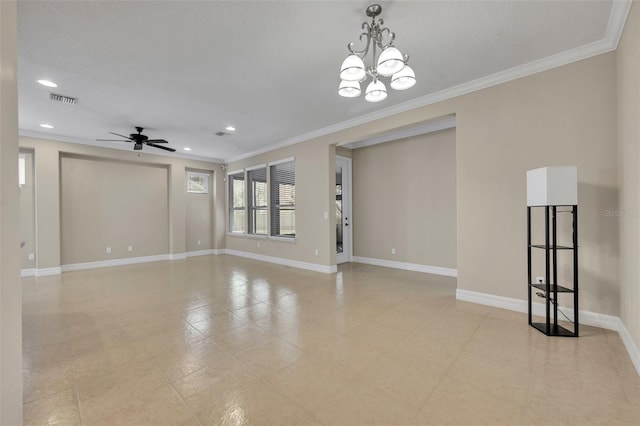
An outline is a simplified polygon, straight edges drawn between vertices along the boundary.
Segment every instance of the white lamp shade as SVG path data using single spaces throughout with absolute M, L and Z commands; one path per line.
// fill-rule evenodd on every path
M 416 81 L 415 74 L 413 70 L 409 66 L 405 65 L 403 69 L 396 73 L 391 77 L 391 87 L 396 90 L 405 90 L 415 85 Z
M 403 57 L 401 53 L 397 48 L 393 47 L 388 47 L 383 50 L 378 59 L 377 68 L 377 74 L 384 76 L 390 76 L 398 72 L 403 69 L 405 65 Z
M 351 54 L 344 60 L 341 67 L 340 76 L 341 79 L 347 81 L 359 81 L 363 79 L 366 74 L 364 62 L 356 54 Z
M 367 86 L 365 94 L 365 100 L 371 102 L 379 102 L 383 100 L 387 97 L 387 93 L 386 88 L 383 83 L 379 80 L 374 80 Z
M 347 97 L 358 97 L 361 93 L 360 83 L 357 81 L 350 81 L 342 80 L 340 83 L 338 92 L 340 96 Z
M 527 171 L 527 206 L 571 205 L 578 205 L 578 199 L 577 193 L 578 191 L 577 166 L 556 166 L 554 167 L 545 167 Z

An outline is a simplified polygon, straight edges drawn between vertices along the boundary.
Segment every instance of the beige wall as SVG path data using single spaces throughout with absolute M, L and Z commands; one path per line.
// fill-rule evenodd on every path
M 63 155 L 60 160 L 61 186 L 61 261 L 63 265 L 70 264 L 164 254 L 169 253 L 168 198 L 168 169 L 164 166 L 103 160 L 96 157 L 82 157 Z M 106 247 L 111 247 L 111 253 L 106 253 Z M 127 251 L 129 246 L 133 248 L 132 252 Z
M 36 268 L 40 269 L 57 268 L 61 265 L 60 204 L 60 152 L 57 144 L 50 141 L 20 138 L 20 145 L 34 150 L 34 162 L 36 209 L 35 217 L 36 229 Z
M 636 345 L 636 349 L 640 347 L 640 269 L 639 265 L 640 253 L 640 197 L 639 193 L 640 183 L 640 146 L 640 5 L 634 4 L 631 9 L 617 53 L 618 79 L 618 120 L 620 199 L 617 207 L 624 215 L 610 219 L 619 222 L 621 239 L 620 244 L 621 256 L 620 260 L 622 289 L 621 294 L 621 318 Z
M 292 155 L 296 156 L 297 179 L 302 185 L 298 187 L 298 244 L 282 250 L 281 243 L 265 244 L 260 250 L 262 254 L 327 265 L 334 265 L 335 217 L 323 222 L 322 211 L 330 211 L 333 198 L 335 145 L 357 141 L 452 114 L 456 115 L 457 262 L 459 289 L 526 300 L 526 170 L 548 165 L 578 165 L 580 213 L 580 283 L 581 309 L 612 315 L 619 315 L 618 250 L 618 225 L 603 215 L 605 210 L 617 205 L 616 140 L 616 53 L 607 53 L 564 66 L 358 126 L 231 164 L 230 170 Z M 227 236 L 227 247 L 256 252 L 255 241 Z M 313 256 L 314 246 L 328 254 L 318 257 Z
M 21 318 L 20 251 L 18 169 L 18 109 L 17 86 L 17 7 L 15 0 L 0 1 L 0 260 L 0 425 L 22 425 L 22 341 Z
M 424 265 L 456 268 L 456 180 L 455 129 L 442 131 L 353 150 L 353 228 L 354 256 L 380 259 Z M 396 254 L 391 255 L 391 248 L 395 248 Z
M 25 184 L 20 187 L 20 234 L 21 244 L 25 243 L 21 248 L 21 269 L 35 268 L 35 260 L 29 260 L 29 253 L 35 254 L 35 186 L 33 168 L 33 156 L 32 152 L 26 151 L 20 151 L 25 157 L 25 174 L 26 179 Z
M 208 194 L 186 193 L 186 252 L 211 249 L 213 248 L 213 205 L 214 201 L 212 187 L 211 177 L 210 175 L 209 190 Z M 191 170 L 200 173 L 208 173 L 207 171 Z
M 203 161 L 157 155 L 146 150 L 141 153 L 25 137 L 20 137 L 21 148 L 33 150 L 35 159 L 36 203 L 36 268 L 41 269 L 61 267 L 64 256 L 64 262 L 75 262 L 71 258 L 67 259 L 69 253 L 60 254 L 61 242 L 67 240 L 66 232 L 59 227 L 62 222 L 71 223 L 69 219 L 60 217 L 62 199 L 60 177 L 64 175 L 64 166 L 61 173 L 61 165 L 70 158 L 98 159 L 100 164 L 105 168 L 103 176 L 113 176 L 122 172 L 127 175 L 121 180 L 132 183 L 132 188 L 142 189 L 129 178 L 137 174 L 136 170 L 152 169 L 164 177 L 148 177 L 149 182 L 143 183 L 158 190 L 158 182 L 163 181 L 165 186 L 163 197 L 169 204 L 164 206 L 168 211 L 168 222 L 159 235 L 163 241 L 142 240 L 138 243 L 132 243 L 128 235 L 118 237 L 118 241 L 111 243 L 114 252 L 108 259 L 143 256 L 149 254 L 170 254 L 181 256 L 187 251 L 186 222 L 186 169 L 208 170 L 214 173 L 212 189 L 215 194 L 224 194 L 224 186 L 222 165 Z M 214 217 L 214 235 L 210 236 L 214 250 L 224 248 L 224 231 L 219 231 L 224 225 L 224 216 L 217 213 Z M 106 239 L 100 243 L 100 252 L 105 256 Z M 135 221 L 124 219 L 121 223 L 124 229 Z M 134 246 L 134 251 L 130 254 L 125 250 L 130 244 Z M 95 204 L 106 201 L 94 196 Z M 137 197 L 144 197 L 147 193 L 141 190 Z M 122 209 L 126 210 L 128 204 L 123 202 Z M 108 204 L 113 205 L 115 194 Z M 96 223 L 95 228 L 100 229 L 100 225 Z M 126 197 L 133 196 L 129 192 Z M 168 243 L 163 239 L 168 237 Z M 163 249 L 162 253 L 156 251 Z
M 351 149 L 339 146 L 336 146 L 335 150 L 336 155 L 344 157 L 351 158 L 353 157 L 353 150 Z
M 618 248 L 618 224 L 604 215 L 604 211 L 617 205 L 615 53 L 609 53 L 471 94 L 461 99 L 457 116 L 458 226 L 458 263 L 460 288 L 522 299 L 526 298 L 526 170 L 543 166 L 574 165 L 578 166 L 580 309 L 613 315 L 619 315 Z

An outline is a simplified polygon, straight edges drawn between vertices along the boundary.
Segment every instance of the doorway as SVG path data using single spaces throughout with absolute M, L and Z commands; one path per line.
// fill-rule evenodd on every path
M 336 264 L 348 262 L 352 261 L 352 244 L 351 185 L 352 172 L 351 171 L 352 162 L 351 158 L 336 156 L 336 189 L 335 193 L 336 235 Z

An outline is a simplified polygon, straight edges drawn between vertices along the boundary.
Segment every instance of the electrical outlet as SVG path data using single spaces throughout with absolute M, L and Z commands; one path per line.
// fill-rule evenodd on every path
M 128 251 L 131 252 L 133 251 L 133 249 L 132 245 L 129 245 L 128 247 Z
M 539 276 L 537 277 L 536 278 L 536 283 L 540 284 L 544 284 L 545 282 L 545 281 L 544 277 Z
M 315 256 L 318 256 L 319 255 L 319 251 L 320 250 L 316 249 L 314 251 Z
M 257 242 L 257 247 L 260 248 L 261 246 L 260 242 Z
M 197 240 L 197 245 L 200 246 L 201 244 L 201 240 Z
M 328 220 L 329 218 L 329 214 L 326 210 L 324 213 L 323 211 L 323 216 L 324 220 Z
M 396 254 L 396 250 L 395 248 L 391 248 L 391 254 L 394 255 Z
M 106 252 L 107 254 L 111 254 L 112 250 L 111 247 L 106 247 Z
M 36 258 L 35 257 L 34 253 L 29 253 L 28 256 L 28 260 L 32 261 Z

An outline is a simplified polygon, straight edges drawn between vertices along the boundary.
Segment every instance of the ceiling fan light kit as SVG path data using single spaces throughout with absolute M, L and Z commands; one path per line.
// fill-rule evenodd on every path
M 385 27 L 383 19 L 376 19 L 383 9 L 379 4 L 372 4 L 366 10 L 366 15 L 372 18 L 370 23 L 366 22 L 362 24 L 363 33 L 358 37 L 361 41 L 366 39 L 366 44 L 362 50 L 355 50 L 353 41 L 347 46 L 350 53 L 343 62 L 340 71 L 341 80 L 338 90 L 339 95 L 345 97 L 358 97 L 361 93 L 360 84 L 370 76 L 371 80 L 365 91 L 365 100 L 372 102 L 379 102 L 387 98 L 387 90 L 385 85 L 378 77 L 391 77 L 390 86 L 395 90 L 405 90 L 415 85 L 416 81 L 415 73 L 407 64 L 409 58 L 407 54 L 403 54 L 393 45 L 395 38 L 395 34 Z M 367 66 L 364 60 L 371 49 L 372 55 L 372 66 Z

